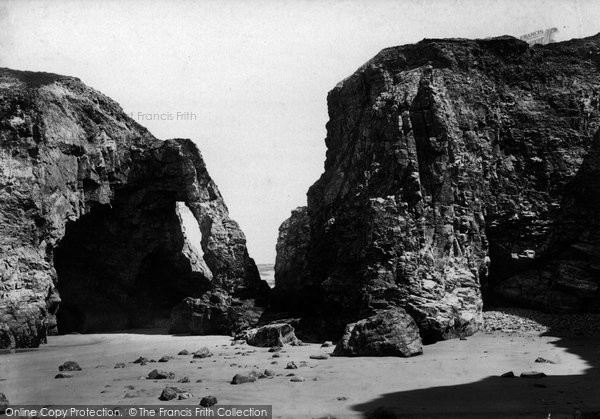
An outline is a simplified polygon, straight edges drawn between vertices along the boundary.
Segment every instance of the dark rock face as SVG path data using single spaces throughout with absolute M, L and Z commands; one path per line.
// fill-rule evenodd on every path
M 308 291 L 311 287 L 308 266 L 308 253 L 310 241 L 310 220 L 306 207 L 299 207 L 292 211 L 290 218 L 283 222 L 279 229 L 279 234 L 276 249 L 276 260 L 274 268 L 277 282 L 272 298 L 273 303 L 277 305 L 277 309 L 285 311 L 297 309 L 301 307 Z
M 295 217 L 283 224 L 278 249 L 283 249 L 275 289 L 304 284 L 302 311 L 327 320 L 327 327 L 340 333 L 344 324 L 372 315 L 375 311 L 402 307 L 416 320 L 425 343 L 470 334 L 482 325 L 482 290 L 488 300 L 558 311 L 598 310 L 600 251 L 599 195 L 600 139 L 594 137 L 599 123 L 600 35 L 586 39 L 533 47 L 510 37 L 481 40 L 425 40 L 417 44 L 385 49 L 329 92 L 325 172 L 308 192 L 309 234 L 301 233 Z M 307 258 L 288 257 L 286 240 L 294 240 L 308 235 Z M 304 273 L 290 281 L 289 272 Z
M 342 338 L 336 347 L 333 354 L 337 356 L 397 356 L 408 357 L 422 354 L 422 343 L 418 328 L 414 320 L 403 309 L 395 309 L 382 312 L 347 326 Z
M 125 115 L 119 105 L 73 78 L 41 73 L 32 73 L 0 69 L 0 325 L 0 344 L 4 347 L 31 347 L 43 342 L 47 333 L 99 331 L 168 324 L 171 309 L 186 297 L 201 297 L 207 290 L 220 292 L 243 301 L 261 296 L 268 291 L 246 249 L 244 236 L 235 221 L 231 220 L 220 193 L 208 173 L 199 151 L 190 140 L 180 139 L 161 141 Z M 182 228 L 181 215 L 182 210 L 190 211 L 198 222 L 202 236 L 202 255 L 194 251 Z

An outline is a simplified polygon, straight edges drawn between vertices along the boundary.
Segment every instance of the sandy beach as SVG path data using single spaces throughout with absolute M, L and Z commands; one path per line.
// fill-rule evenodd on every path
M 449 340 L 425 347 L 424 355 L 412 358 L 381 357 L 377 358 L 352 358 L 334 357 L 324 360 L 309 359 L 310 355 L 332 352 L 333 347 L 323 348 L 318 344 L 303 346 L 285 346 L 276 359 L 266 348 L 258 348 L 243 344 L 232 345 L 232 338 L 225 336 L 173 336 L 141 333 L 124 333 L 55 336 L 39 349 L 0 355 L 0 390 L 6 394 L 11 404 L 90 404 L 115 405 L 184 404 L 197 405 L 203 396 L 214 395 L 220 404 L 273 404 L 273 418 L 356 418 L 368 416 L 379 408 L 380 417 L 395 417 L 387 414 L 393 412 L 399 417 L 476 417 L 519 418 L 574 417 L 575 411 L 600 411 L 600 391 L 597 386 L 599 377 L 597 365 L 600 360 L 600 338 L 566 339 L 529 334 L 479 333 L 464 340 Z M 277 376 L 239 385 L 229 384 L 234 374 L 253 370 L 272 369 Z M 174 385 L 193 394 L 189 400 L 163 402 L 157 399 L 165 385 Z M 78 362 L 83 371 L 75 371 L 72 378 L 55 379 L 59 365 L 70 360 Z M 206 345 L 213 353 L 212 357 L 194 360 L 191 355 L 176 355 L 182 350 L 194 351 Z M 146 380 L 147 374 L 155 368 L 176 373 L 173 380 Z M 140 355 L 156 361 L 165 355 L 175 357 L 165 363 L 133 364 Z M 517 377 L 523 372 L 533 370 L 546 373 L 546 378 L 530 379 Z M 305 382 L 291 382 L 290 372 L 304 378 Z M 502 373 L 513 371 L 517 378 L 499 378 Z M 294 370 L 284 369 L 292 360 L 300 367 Z M 554 363 L 535 363 L 539 356 Z M 182 377 L 189 377 L 189 383 L 176 383 Z M 126 363 L 124 368 L 113 368 L 118 363 Z

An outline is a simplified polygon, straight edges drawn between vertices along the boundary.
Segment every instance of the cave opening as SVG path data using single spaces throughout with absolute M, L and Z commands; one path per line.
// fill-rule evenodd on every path
M 54 250 L 54 264 L 57 275 L 56 284 L 62 301 L 57 314 L 58 334 L 75 332 L 84 333 L 140 329 L 158 329 L 165 330 L 169 327 L 171 309 L 187 297 L 201 296 L 210 286 L 210 271 L 203 262 L 199 242 L 201 238 L 199 231 L 194 231 L 194 218 L 186 204 L 176 200 L 173 193 L 163 192 L 154 192 L 141 197 L 137 196 L 135 202 L 122 202 L 112 206 L 99 204 L 77 220 L 66 223 L 65 235 Z M 189 241 L 198 239 L 198 244 Z

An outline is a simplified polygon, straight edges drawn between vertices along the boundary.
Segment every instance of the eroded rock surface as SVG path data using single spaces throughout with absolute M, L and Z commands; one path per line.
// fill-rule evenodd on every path
M 408 357 L 422 354 L 422 342 L 417 325 L 411 316 L 401 309 L 394 309 L 381 312 L 352 324 L 347 325 L 343 337 L 338 343 L 333 354 L 337 356 L 395 356 Z
M 286 344 L 297 344 L 298 340 L 295 334 L 294 327 L 287 323 L 274 323 L 254 329 L 249 329 L 246 333 L 246 340 L 249 345 L 260 347 L 280 347 Z
M 258 297 L 268 291 L 246 249 L 244 234 L 229 216 L 227 208 L 194 143 L 184 139 L 160 141 L 124 113 L 117 103 L 73 78 L 44 73 L 34 73 L 0 69 L 0 346 L 5 347 L 35 347 L 58 328 L 60 332 L 113 330 L 131 327 L 168 325 L 171 308 L 187 296 L 199 298 L 208 290 L 221 292 L 244 301 Z M 202 255 L 195 254 L 182 229 L 177 206 L 186 205 L 198 222 L 202 236 Z
M 600 35 L 585 39 L 534 47 L 510 37 L 481 40 L 425 40 L 417 44 L 385 49 L 328 93 L 329 120 L 327 127 L 325 172 L 308 192 L 309 235 L 303 232 L 295 217 L 283 224 L 278 249 L 283 249 L 276 274 L 275 295 L 292 285 L 304 284 L 301 313 L 326 320 L 327 327 L 339 334 L 345 325 L 373 315 L 375 311 L 403 307 L 415 320 L 425 343 L 470 334 L 482 325 L 482 290 L 488 300 L 558 311 L 599 310 L 600 275 L 599 193 L 600 141 L 595 135 L 599 123 Z M 286 241 L 308 236 L 306 259 L 295 257 Z

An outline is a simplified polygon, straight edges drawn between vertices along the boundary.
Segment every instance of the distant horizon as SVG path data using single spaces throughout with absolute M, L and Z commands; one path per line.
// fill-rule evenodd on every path
M 209 0 L 200 2 L 130 1 L 79 2 L 66 0 L 52 2 L 0 0 L 0 66 L 20 70 L 49 72 L 74 77 L 118 102 L 124 111 L 159 139 L 190 138 L 198 145 L 210 174 L 222 193 L 232 218 L 238 222 L 246 236 L 250 255 L 258 264 L 274 264 L 278 228 L 295 207 L 306 205 L 306 190 L 322 175 L 324 163 L 328 92 L 383 49 L 417 42 L 425 38 L 482 38 L 509 35 L 518 37 L 557 27 L 552 36 L 556 42 L 595 35 L 599 31 L 600 4 L 575 0 L 557 2 L 550 0 L 497 2 L 469 0 L 416 1 L 366 0 L 314 1 L 235 0 L 224 2 Z M 138 114 L 168 115 L 164 118 L 138 119 Z

